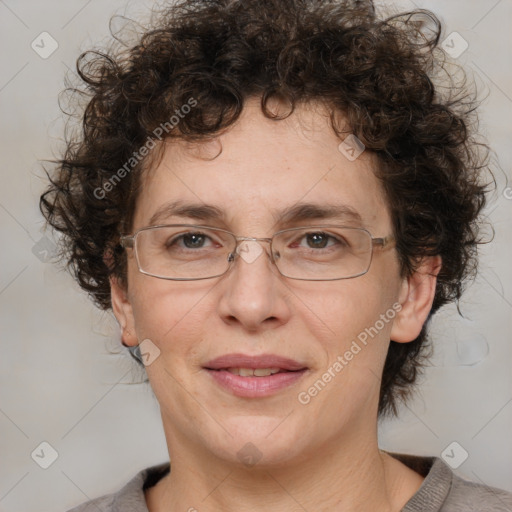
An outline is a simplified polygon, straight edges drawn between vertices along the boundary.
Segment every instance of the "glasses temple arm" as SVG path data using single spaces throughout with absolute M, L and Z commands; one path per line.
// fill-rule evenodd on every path
M 381 246 L 383 248 L 387 246 L 395 241 L 395 237 L 392 235 L 385 236 L 387 237 L 372 238 L 372 244 Z
M 134 238 L 136 237 L 132 236 L 125 235 L 120 237 L 120 245 L 124 248 L 133 248 L 134 246 Z

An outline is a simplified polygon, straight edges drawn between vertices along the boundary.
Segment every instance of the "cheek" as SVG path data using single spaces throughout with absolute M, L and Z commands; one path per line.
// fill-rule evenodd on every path
M 316 323 L 322 323 L 324 327 L 323 332 L 325 332 L 324 340 L 333 348 L 341 349 L 368 329 L 375 325 L 381 314 L 386 314 L 393 304 L 394 295 L 388 293 L 379 281 L 362 276 L 351 281 L 345 281 L 343 285 L 332 289 L 324 288 L 312 308 L 318 317 Z M 389 333 L 391 326 L 390 318 L 382 326 L 379 321 L 377 328 L 385 335 Z
M 389 345 L 389 337 L 396 312 L 392 307 L 397 297 L 388 291 L 393 288 L 391 283 L 386 283 L 366 275 L 347 282 L 330 291 L 324 289 L 316 310 L 328 326 L 330 330 L 324 329 L 322 338 L 317 339 L 326 355 L 314 376 L 303 390 L 309 397 L 319 396 L 315 399 L 317 412 L 328 416 L 348 413 L 355 408 L 362 407 L 369 399 L 374 400 L 378 397 L 380 385 L 380 377 Z
M 197 340 L 201 335 L 201 328 L 209 312 L 205 311 L 206 301 L 201 300 L 208 292 L 210 288 L 203 287 L 199 290 L 197 284 L 172 282 L 141 275 L 141 278 L 135 278 L 131 294 L 131 299 L 136 333 L 139 340 L 148 338 L 158 346 L 164 355 L 168 352 L 178 352 L 195 345 L 190 343 L 191 340 Z
M 386 293 L 380 282 L 362 276 L 356 281 L 347 282 L 331 291 L 324 290 L 315 310 L 328 327 L 324 327 L 316 341 L 326 356 L 317 370 L 302 390 L 312 401 L 317 414 L 326 416 L 326 422 L 333 415 L 351 415 L 357 408 L 364 407 L 368 400 L 375 400 L 379 393 L 380 377 L 389 344 L 389 336 L 396 311 L 392 307 L 393 295 Z
M 359 287 L 359 293 L 350 294 L 349 287 L 343 293 L 323 295 L 322 306 L 331 320 L 330 327 L 334 333 L 329 332 L 321 339 L 317 339 L 327 357 L 322 359 L 322 363 L 300 389 L 296 399 L 304 411 L 310 410 L 305 420 L 308 424 L 306 429 L 316 430 L 321 429 L 325 435 L 337 435 L 342 425 L 354 424 L 354 428 L 367 428 L 358 423 L 360 418 L 366 418 L 368 413 L 374 410 L 379 397 L 381 375 L 389 343 L 389 335 L 392 323 L 392 318 L 385 322 L 379 319 L 381 314 L 385 314 L 388 309 L 383 300 L 367 288 Z

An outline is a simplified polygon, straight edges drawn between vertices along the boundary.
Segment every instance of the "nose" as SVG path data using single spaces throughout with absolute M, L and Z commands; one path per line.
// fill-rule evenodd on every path
M 232 263 L 230 269 L 219 285 L 220 298 L 218 302 L 218 312 L 225 323 L 232 324 L 238 324 L 248 331 L 256 331 L 271 325 L 275 327 L 288 321 L 290 314 L 289 306 L 286 300 L 286 287 L 280 274 L 271 260 L 270 249 L 267 239 L 258 239 L 244 238 L 238 245 L 236 251 L 231 254 Z

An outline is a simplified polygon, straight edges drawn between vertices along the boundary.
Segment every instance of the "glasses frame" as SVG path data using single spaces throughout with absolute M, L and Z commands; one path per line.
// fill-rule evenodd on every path
M 239 236 L 227 230 L 211 226 L 192 224 L 163 224 L 140 228 L 131 235 L 120 235 L 120 245 L 124 248 L 134 250 L 136 260 L 139 272 L 146 275 L 160 279 L 180 281 L 187 281 L 211 279 L 225 275 L 231 269 L 240 242 L 245 241 L 266 242 L 270 244 L 269 248 L 270 252 L 265 251 L 276 268 L 280 275 L 289 279 L 311 281 L 330 281 L 346 279 L 350 279 L 364 275 L 369 271 L 373 258 L 373 250 L 375 246 L 379 247 L 383 249 L 389 246 L 395 241 L 395 237 L 391 234 L 384 237 L 374 237 L 366 228 L 340 225 L 327 224 L 297 227 L 284 229 L 277 232 L 270 238 L 262 238 Z M 286 232 L 317 228 L 330 228 L 328 227 L 356 230 L 366 232 L 371 240 L 371 250 L 369 262 L 366 270 L 353 276 L 337 278 L 321 279 L 299 278 L 291 277 L 281 272 L 274 258 L 274 252 L 272 247 L 272 243 L 276 235 Z M 196 278 L 175 278 L 167 277 L 155 274 L 142 270 L 137 249 L 136 238 L 140 232 L 166 227 L 184 227 L 199 228 L 223 232 L 232 236 L 235 241 L 235 247 L 233 251 L 229 253 L 227 259 L 228 265 L 227 269 L 223 273 L 212 276 Z

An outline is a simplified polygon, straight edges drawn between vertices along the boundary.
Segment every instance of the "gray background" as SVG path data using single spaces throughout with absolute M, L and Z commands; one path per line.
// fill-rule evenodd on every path
M 168 460 L 158 406 L 148 386 L 128 384 L 141 379 L 130 358 L 119 350 L 119 332 L 111 314 L 98 312 L 68 275 L 44 260 L 52 248 L 43 234 L 43 222 L 36 202 L 45 182 L 39 159 L 52 158 L 59 147 L 64 123 L 56 101 L 66 72 L 71 73 L 80 51 L 107 40 L 109 16 L 116 13 L 138 18 L 153 2 L 50 0 L 44 2 L 0 0 L 0 32 L 1 42 L 0 97 L 2 158 L 0 199 L 1 253 L 0 290 L 1 344 L 0 373 L 0 510 L 12 512 L 46 512 L 64 510 L 88 499 L 120 488 L 141 468 Z M 438 313 L 432 325 L 436 351 L 417 398 L 402 410 L 401 418 L 380 424 L 381 448 L 423 455 L 445 456 L 459 462 L 467 451 L 467 459 L 454 471 L 467 478 L 512 491 L 512 297 L 510 256 L 512 211 L 510 121 L 512 117 L 511 44 L 512 0 L 404 1 L 395 4 L 408 9 L 417 6 L 432 9 L 446 24 L 443 39 L 456 30 L 470 45 L 458 59 L 475 79 L 485 99 L 481 114 L 481 130 L 495 151 L 493 166 L 499 189 L 486 211 L 497 232 L 494 242 L 482 249 L 481 275 L 468 290 L 461 306 L 466 318 L 459 317 L 452 306 Z M 45 30 L 58 42 L 58 49 L 45 60 L 30 47 Z M 51 451 L 40 443 L 48 442 L 59 455 L 46 470 L 36 464 L 50 461 Z M 47 39 L 43 51 L 51 46 Z

